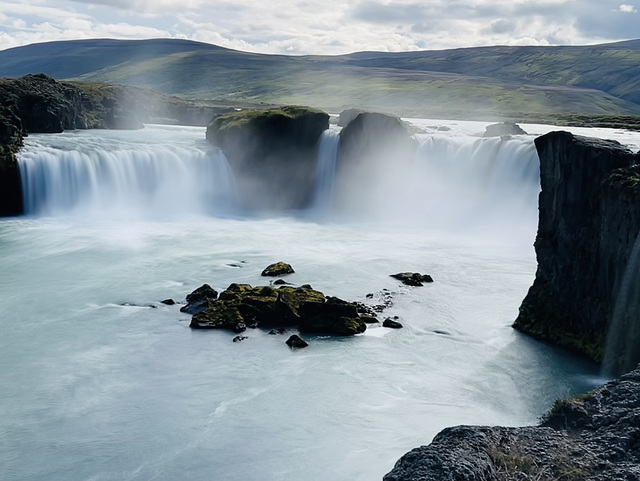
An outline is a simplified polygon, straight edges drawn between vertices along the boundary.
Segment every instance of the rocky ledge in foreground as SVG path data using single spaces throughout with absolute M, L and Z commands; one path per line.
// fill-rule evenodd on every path
M 439 433 L 430 445 L 417 448 L 404 455 L 383 479 L 387 481 L 438 481 L 579 480 L 592 481 L 640 479 L 640 369 L 637 369 L 591 392 L 566 401 L 558 401 L 540 426 L 515 428 L 460 426 L 448 428 Z

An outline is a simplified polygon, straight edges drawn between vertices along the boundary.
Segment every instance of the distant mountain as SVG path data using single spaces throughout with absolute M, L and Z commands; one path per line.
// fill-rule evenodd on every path
M 333 111 L 355 106 L 390 111 L 405 115 L 435 116 L 450 115 L 465 118 L 529 118 L 551 114 L 640 115 L 640 40 L 592 46 L 563 47 L 483 47 L 448 50 L 392 53 L 378 52 L 362 52 L 338 56 L 291 56 L 248 53 L 191 41 L 167 39 L 132 41 L 97 39 L 36 44 L 0 51 L 0 76 L 15 77 L 30 73 L 46 73 L 54 78 L 117 83 L 148 87 L 167 93 L 193 99 L 207 99 L 234 104 L 306 104 Z

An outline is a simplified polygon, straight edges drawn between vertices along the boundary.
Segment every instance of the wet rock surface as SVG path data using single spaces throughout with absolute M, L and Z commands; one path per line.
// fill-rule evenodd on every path
M 283 286 L 277 289 L 271 286 L 255 286 L 233 283 L 215 299 L 210 297 L 195 297 L 196 303 L 188 305 L 197 305 L 201 302 L 206 302 L 206 307 L 193 315 L 190 326 L 195 329 L 224 329 L 239 333 L 250 327 L 270 328 L 274 334 L 284 333 L 285 327 L 296 327 L 302 332 L 347 336 L 365 332 L 366 324 L 360 317 L 356 304 L 335 298 L 326 298 L 324 294 L 308 285 L 297 287 Z M 206 285 L 191 294 L 205 289 Z
M 406 285 L 419 287 L 424 285 L 424 283 L 431 283 L 434 281 L 430 275 L 417 273 L 407 272 L 389 275 L 391 277 L 401 281 L 402 283 Z
M 486 127 L 484 137 L 497 137 L 513 135 L 525 135 L 528 133 L 517 124 L 512 122 L 502 122 L 500 123 L 492 124 Z
M 236 175 L 236 189 L 239 202 L 246 208 L 257 210 L 300 208 L 308 206 L 311 201 L 315 178 L 318 142 L 323 131 L 329 128 L 329 114 L 309 107 L 295 106 L 259 110 L 246 110 L 218 115 L 212 119 L 207 128 L 206 139 L 222 150 Z
M 436 436 L 430 445 L 417 448 L 404 455 L 383 479 L 387 481 L 462 481 L 579 480 L 592 481 L 640 479 L 640 369 L 636 369 L 596 390 L 569 400 L 557 401 L 540 426 L 515 428 L 471 426 L 458 426 L 445 429 Z
M 291 265 L 287 263 L 283 262 L 278 262 L 268 266 L 262 271 L 261 276 L 275 277 L 279 277 L 285 275 L 291 274 L 295 272 Z M 281 284 L 285 282 L 284 280 L 280 282 L 276 281 L 274 284 Z

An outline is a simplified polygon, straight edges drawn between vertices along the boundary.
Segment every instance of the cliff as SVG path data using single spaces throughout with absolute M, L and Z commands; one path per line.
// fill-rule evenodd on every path
M 213 144 L 222 149 L 235 174 L 237 196 L 242 204 L 249 209 L 266 210 L 296 209 L 305 207 L 309 204 L 314 188 L 317 160 L 317 146 L 322 132 L 329 128 L 329 115 L 313 108 L 296 106 L 259 110 L 246 110 L 223 114 L 214 117 L 208 125 L 206 137 Z
M 640 368 L 598 389 L 570 400 L 557 402 L 540 426 L 518 428 L 459 426 L 445 429 L 436 436 L 431 444 L 414 449 L 401 458 L 390 473 L 383 477 L 384 481 L 458 481 L 575 480 L 594 481 L 639 479 L 640 473 Z
M 540 160 L 541 180 L 541 192 L 539 198 L 539 225 L 535 245 L 538 266 L 534 283 L 522 303 L 513 327 L 536 338 L 569 348 L 599 362 L 605 359 L 605 347 L 624 282 L 625 274 L 640 228 L 640 191 L 637 187 L 638 174 L 634 165 L 640 161 L 640 156 L 631 152 L 616 142 L 585 138 L 565 132 L 553 132 L 535 140 Z M 626 362 L 613 366 L 616 373 L 633 368 L 640 358 L 632 356 Z

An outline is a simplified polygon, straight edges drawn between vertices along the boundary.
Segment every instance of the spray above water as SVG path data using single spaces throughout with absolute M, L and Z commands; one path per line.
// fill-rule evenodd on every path
M 608 332 L 603 365 L 603 374 L 616 376 L 631 369 L 635 368 L 640 360 L 640 324 L 638 320 L 640 316 L 640 235 L 637 236 L 622 277 Z
M 301 214 L 344 220 L 387 221 L 426 225 L 431 227 L 462 230 L 479 225 L 492 224 L 491 231 L 497 224 L 509 230 L 526 223 L 529 240 L 533 238 L 537 221 L 537 197 L 539 190 L 538 160 L 532 138 L 483 138 L 439 134 L 418 136 L 419 145 L 415 157 L 399 165 L 387 159 L 370 159 L 357 171 L 344 170 L 339 164 L 339 128 L 332 127 L 323 134 L 318 144 L 318 157 L 312 173 L 315 179 L 308 209 Z M 87 217 L 144 218 L 159 219 L 193 215 L 229 216 L 239 214 L 235 197 L 235 183 L 242 181 L 242 172 L 233 174 L 222 152 L 207 144 L 200 129 L 165 131 L 158 127 L 148 127 L 140 132 L 75 132 L 52 135 L 34 135 L 29 137 L 19 157 L 26 213 L 37 216 L 73 215 Z M 338 182 L 342 197 L 336 202 L 336 186 Z

